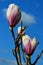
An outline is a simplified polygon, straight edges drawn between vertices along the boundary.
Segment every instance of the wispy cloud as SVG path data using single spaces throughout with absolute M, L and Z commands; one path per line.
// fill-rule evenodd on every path
M 6 59 L 1 57 L 0 60 L 0 65 L 17 65 L 17 64 L 16 60 Z M 24 64 L 26 63 L 22 62 L 23 65 L 26 65 Z
M 32 24 L 36 22 L 35 16 L 30 15 L 32 14 L 27 14 L 27 13 L 22 11 L 22 18 L 20 18 L 24 21 L 22 22 L 28 25 Z
M 25 12 L 26 11 L 21 11 L 21 16 L 22 14 L 21 18 L 23 22 L 24 25 L 28 25 L 36 23 L 36 21 L 35 16 L 32 15 Z M 6 16 L 7 8 L 5 8 L 1 11 L 3 11 L 5 16 Z
M 17 65 L 16 60 L 7 59 L 3 58 L 0 58 L 0 65 L 15 65 L 13 64 Z
M 6 17 L 7 8 L 3 8 L 5 9 L 2 9 L 2 11 L 5 17 Z

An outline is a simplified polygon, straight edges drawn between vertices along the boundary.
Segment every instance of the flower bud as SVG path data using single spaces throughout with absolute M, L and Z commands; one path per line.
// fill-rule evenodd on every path
M 35 37 L 32 39 L 31 40 L 30 36 L 26 35 L 22 37 L 23 47 L 24 45 L 24 50 L 26 54 L 30 55 L 34 52 L 36 47 L 37 41 Z
M 21 27 L 20 25 L 17 30 L 17 34 L 20 35 L 21 33 L 22 30 L 22 32 L 23 35 L 25 31 L 23 31 L 24 30 L 23 26 L 22 29 L 21 31 Z
M 17 5 L 13 4 L 10 4 L 7 10 L 7 18 L 10 26 L 13 27 L 18 23 L 21 17 L 21 13 Z

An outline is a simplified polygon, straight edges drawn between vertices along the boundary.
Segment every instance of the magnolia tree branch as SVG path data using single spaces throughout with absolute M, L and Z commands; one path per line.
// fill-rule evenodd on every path
M 9 27 L 10 30 L 13 38 L 15 41 L 15 36 L 13 31 L 13 27 Z
M 23 58 L 26 64 L 27 65 L 31 64 L 30 65 L 36 65 L 37 62 L 41 56 L 43 52 L 43 49 L 41 52 L 37 57 L 34 63 L 33 64 L 31 63 L 31 59 L 30 58 L 28 59 L 26 58 L 25 60 L 25 55 L 24 57 L 25 53 L 22 46 L 22 35 L 23 37 L 22 32 L 22 21 L 20 21 L 21 29 L 21 33 L 16 39 L 13 31 L 13 28 L 11 27 L 10 26 L 10 30 L 12 34 L 13 40 L 14 38 L 15 45 L 15 49 L 12 49 L 13 54 L 16 58 L 17 63 L 18 65 L 22 65 L 20 52 L 20 47 L 22 50 Z M 28 27 L 25 27 L 23 31 L 26 31 L 24 30 Z M 39 41 L 36 46 L 37 47 L 39 43 Z M 20 40 L 20 44 L 18 44 L 19 42 Z M 21 48 L 20 46 L 21 44 Z M 27 60 L 27 61 L 26 62 L 26 60 Z
M 16 45 L 19 43 L 16 43 L 15 34 L 14 36 L 13 28 L 11 27 L 9 27 L 12 34 L 13 40 L 14 38 L 15 46 L 15 50 L 13 49 L 12 48 L 13 54 L 16 58 L 17 64 L 19 65 L 19 62 L 16 50 Z
M 11 31 L 15 44 L 15 49 L 12 49 L 13 54 L 16 58 L 16 60 L 18 65 L 22 65 L 21 59 L 20 55 L 21 57 L 20 52 L 20 46 L 21 44 L 22 46 L 22 32 L 21 35 L 21 42 L 19 46 L 18 42 L 19 40 L 19 35 L 17 39 L 15 39 L 14 33 L 12 28 Z M 34 63 L 33 64 L 31 63 L 31 59 L 27 59 L 27 63 L 24 56 L 25 51 L 24 53 L 24 51 L 22 47 L 21 48 L 22 48 L 23 58 L 26 63 L 26 65 L 30 65 L 29 64 L 31 65 L 36 65 L 37 62 L 40 58 L 43 52 L 43 49 L 41 52 L 37 57 Z M 18 46 L 18 50 L 17 52 L 17 48 Z M 38 41 L 38 43 L 37 46 L 39 43 Z M 18 56 L 17 54 L 18 52 Z M 19 57 L 19 58 L 18 59 L 18 57 Z
M 40 55 L 39 53 L 34 63 L 33 64 L 31 63 L 31 59 L 28 55 L 27 58 L 26 57 L 27 60 L 27 64 L 26 65 L 36 65 L 36 64 L 42 55 L 43 53 L 43 49 L 40 53 Z
M 32 65 L 36 65 L 36 64 L 42 55 L 43 51 L 43 49 L 40 54 L 39 53 L 35 61 Z

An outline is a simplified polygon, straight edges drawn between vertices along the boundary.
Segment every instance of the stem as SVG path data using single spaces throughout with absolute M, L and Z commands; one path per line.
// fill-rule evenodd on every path
M 27 63 L 27 65 L 31 65 L 31 60 L 30 56 L 26 55 Z
M 14 38 L 15 46 L 15 55 L 14 56 L 16 57 L 17 63 L 19 65 L 19 63 L 16 50 L 16 44 L 17 44 L 15 40 L 16 40 L 15 37 L 13 30 L 13 27 L 9 27 L 12 34 L 13 40 Z M 14 55 L 14 52 L 13 53 Z
M 17 57 L 16 46 L 15 48 L 15 54 L 17 62 L 18 65 L 19 65 L 18 57 Z
M 20 37 L 21 41 L 20 45 L 21 43 L 21 49 L 23 53 L 23 58 L 25 62 L 24 53 L 22 46 L 22 33 L 26 28 L 26 26 L 22 32 L 22 19 L 20 22 L 21 30 L 21 32 Z
M 12 49 L 13 55 L 16 57 L 17 63 L 19 65 L 17 54 L 16 49 Z
M 35 65 L 41 56 L 43 52 L 43 49 L 41 52 L 37 57 L 35 61 L 32 65 Z
M 12 34 L 14 40 L 15 40 L 15 36 L 13 31 L 13 27 L 9 27 L 10 30 Z
M 21 40 L 21 49 L 22 47 L 22 20 L 20 21 L 21 29 L 21 36 L 20 34 Z
M 19 57 L 18 61 L 20 58 L 20 64 L 22 65 L 21 60 L 21 59 L 20 55 L 21 57 L 20 52 L 20 47 L 18 50 Z

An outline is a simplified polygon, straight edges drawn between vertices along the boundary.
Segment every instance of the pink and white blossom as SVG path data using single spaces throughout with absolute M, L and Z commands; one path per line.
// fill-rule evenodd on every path
M 10 4 L 7 10 L 7 18 L 10 26 L 12 27 L 16 25 L 19 21 L 21 17 L 21 13 L 18 6 L 14 4 Z
M 37 41 L 35 37 L 32 39 L 29 37 L 31 36 L 25 35 L 22 37 L 23 47 L 24 45 L 24 52 L 25 50 L 26 54 L 31 55 L 34 51 L 36 47 Z

